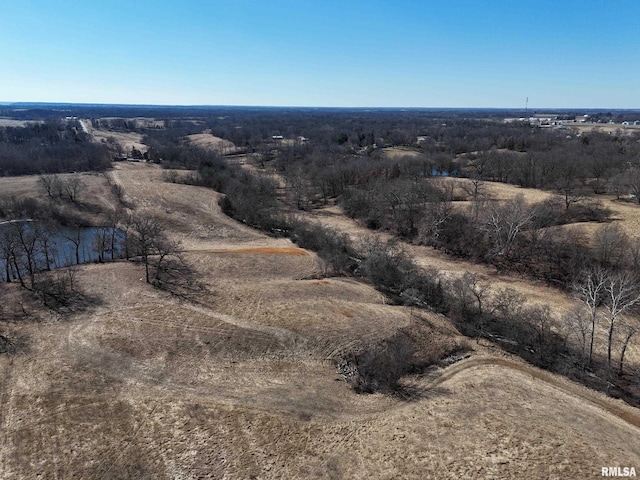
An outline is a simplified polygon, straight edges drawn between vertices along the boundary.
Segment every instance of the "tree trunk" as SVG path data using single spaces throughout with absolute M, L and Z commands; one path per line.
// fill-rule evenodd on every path
M 592 364 L 593 349 L 594 343 L 595 329 L 596 319 L 596 314 L 592 315 L 591 324 L 591 331 L 589 349 L 588 365 Z
M 623 372 L 624 363 L 624 359 L 627 347 L 631 339 L 635 333 L 635 331 L 630 331 L 625 338 L 621 352 L 618 373 L 619 377 Z
M 16 258 L 17 257 L 13 256 L 13 261 L 17 277 L 18 277 L 20 284 L 22 287 L 26 287 L 16 260 Z
M 608 361 L 607 364 L 610 371 L 611 366 L 612 348 L 613 339 L 614 321 L 610 319 L 610 325 L 608 335 L 608 354 L 607 359 Z

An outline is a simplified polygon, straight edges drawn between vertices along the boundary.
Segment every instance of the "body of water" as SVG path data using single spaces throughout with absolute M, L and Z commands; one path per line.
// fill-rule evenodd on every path
M 8 276 L 11 280 L 17 279 L 16 264 L 22 274 L 28 274 L 30 261 L 32 269 L 40 271 L 78 264 L 94 262 L 116 258 L 122 258 L 124 249 L 124 242 L 126 235 L 121 229 L 104 227 L 64 227 L 52 228 L 31 220 L 20 220 L 0 223 L 0 280 L 6 281 Z

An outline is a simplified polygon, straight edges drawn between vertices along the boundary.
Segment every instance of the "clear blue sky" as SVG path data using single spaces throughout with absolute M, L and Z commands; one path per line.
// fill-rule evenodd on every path
M 126 0 L 0 0 L 0 101 L 24 101 L 205 105 L 355 106 L 410 107 L 523 107 L 527 96 L 530 108 L 640 108 L 640 0 L 438 0 L 313 0 L 210 0 Z

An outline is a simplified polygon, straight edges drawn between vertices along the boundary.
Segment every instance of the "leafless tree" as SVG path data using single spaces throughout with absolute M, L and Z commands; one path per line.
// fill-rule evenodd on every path
M 589 358 L 591 345 L 590 340 L 593 326 L 590 321 L 588 315 L 585 311 L 586 309 L 582 304 L 577 304 L 575 308 L 565 313 L 562 318 L 564 326 L 566 329 L 566 337 L 569 339 L 576 337 L 580 350 L 580 362 L 584 370 L 590 360 Z
M 606 270 L 602 268 L 594 268 L 584 273 L 580 282 L 574 284 L 574 290 L 584 305 L 587 312 L 590 323 L 590 332 L 588 356 L 588 361 L 590 365 L 593 357 L 594 338 L 598 314 L 598 309 L 603 303 L 608 278 L 608 274 Z
M 440 238 L 441 233 L 445 223 L 450 219 L 453 212 L 453 207 L 451 202 L 439 200 L 430 203 L 425 210 L 423 219 L 418 238 L 420 242 L 428 244 L 428 245 L 437 246 Z
M 626 172 L 625 171 L 626 184 L 630 193 L 635 197 L 636 202 L 640 203 L 640 166 L 636 165 L 631 168 Z
M 458 183 L 459 187 L 471 198 L 472 211 L 474 220 L 478 220 L 481 208 L 484 203 L 482 201 L 486 194 L 486 186 L 480 174 L 474 170 L 467 180 L 469 181 L 462 181 Z
M 17 247 L 16 239 L 12 231 L 8 228 L 3 228 L 0 232 L 0 251 L 3 260 L 5 272 L 5 277 L 7 282 L 11 282 L 14 274 L 13 269 L 14 258 L 15 258 Z
M 81 263 L 80 252 L 82 242 L 82 229 L 79 225 L 74 225 L 65 230 L 62 236 L 74 245 L 74 256 L 76 265 Z
M 287 183 L 286 187 L 287 195 L 296 206 L 297 209 L 302 210 L 306 209 L 311 201 L 311 196 L 310 194 L 311 190 L 305 177 L 301 174 L 293 174 L 288 176 L 287 177 Z
M 62 192 L 72 203 L 77 204 L 78 202 L 78 197 L 80 192 L 84 186 L 80 176 L 78 175 L 73 175 L 73 176 L 60 180 L 61 190 Z
M 93 237 L 92 246 L 94 250 L 98 255 L 98 260 L 101 264 L 105 261 L 106 257 L 111 251 L 111 243 L 110 241 L 111 237 L 111 228 L 107 227 L 99 227 L 95 232 Z M 111 252 L 112 257 L 113 259 L 113 253 Z
M 455 305 L 454 308 L 463 319 L 474 321 L 477 339 L 484 335 L 485 319 L 485 304 L 488 300 L 489 296 L 489 284 L 481 281 L 479 275 L 465 272 L 462 276 L 457 278 L 450 283 L 449 290 L 452 294 Z
M 38 177 L 38 181 L 40 185 L 44 190 L 49 198 L 54 199 L 59 198 L 61 194 L 61 186 L 59 177 L 56 174 L 48 175 L 43 174 Z
M 155 281 L 160 283 L 164 261 L 170 257 L 175 257 L 179 260 L 182 260 L 181 254 L 182 246 L 180 242 L 176 240 L 170 239 L 162 235 L 155 243 L 155 247 L 157 251 L 157 256 L 155 274 Z
M 604 306 L 607 312 L 607 316 L 609 323 L 607 346 L 607 364 L 610 370 L 611 366 L 612 350 L 614 335 L 614 329 L 619 318 L 623 314 L 640 302 L 640 294 L 638 291 L 638 282 L 636 277 L 628 271 L 617 273 L 612 273 L 607 276 L 604 287 L 604 291 L 605 297 Z
M 151 257 L 157 257 L 154 281 L 160 281 L 160 274 L 162 270 L 163 261 L 170 256 L 179 256 L 181 248 L 179 242 L 168 238 L 162 225 L 157 219 L 149 216 L 137 216 L 132 219 L 131 230 L 131 240 L 135 253 L 142 258 L 145 268 L 146 283 L 152 283 L 150 273 Z
M 516 318 L 520 316 L 526 301 L 525 296 L 509 286 L 495 291 L 488 306 L 489 314 L 492 315 L 496 315 L 502 318 Z
M 638 331 L 637 325 L 632 325 L 629 323 L 622 324 L 620 329 L 623 333 L 623 337 L 618 370 L 618 375 L 622 375 L 624 366 L 624 361 L 627 348 L 631 340 L 635 335 Z
M 593 241 L 593 246 L 596 257 L 603 267 L 614 266 L 625 262 L 625 258 L 629 250 L 630 243 L 628 237 L 618 224 L 611 224 L 601 228 L 594 234 Z
M 536 305 L 526 308 L 525 314 L 528 321 L 533 327 L 536 333 L 537 353 L 540 360 L 546 360 L 548 346 L 552 331 L 551 326 L 553 322 L 553 317 L 549 305 Z
M 523 230 L 533 219 L 536 213 L 535 209 L 528 206 L 525 201 L 523 195 L 519 195 L 513 199 L 506 202 L 502 205 L 496 204 L 490 208 L 484 227 L 489 237 L 492 247 L 492 255 L 508 257 L 518 236 Z
M 159 239 L 164 236 L 163 228 L 159 221 L 149 216 L 140 216 L 132 219 L 132 236 L 131 241 L 137 255 L 141 257 L 145 266 L 146 282 L 151 283 L 149 271 L 149 257 L 155 254 L 157 250 L 156 245 Z
M 584 187 L 574 179 L 570 179 L 572 180 L 564 182 L 558 187 L 559 194 L 562 198 L 564 202 L 566 212 L 570 209 L 571 205 L 582 202 L 586 199 L 584 192 Z
M 8 230 L 15 240 L 9 244 L 13 245 L 12 258 L 18 277 L 22 286 L 26 286 L 22 276 L 21 271 L 25 272 L 28 276 L 30 283 L 30 287 L 33 288 L 37 266 L 36 266 L 38 238 L 36 229 L 31 222 L 23 221 L 16 221 L 8 224 Z

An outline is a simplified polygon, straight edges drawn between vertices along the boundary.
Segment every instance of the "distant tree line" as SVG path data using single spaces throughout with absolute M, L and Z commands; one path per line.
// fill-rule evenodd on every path
M 76 171 L 103 171 L 111 167 L 111 156 L 108 148 L 104 145 L 94 143 L 82 130 L 77 122 L 51 121 L 22 127 L 0 127 L 0 176 L 7 176 L 40 173 L 62 173 Z

